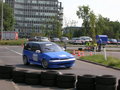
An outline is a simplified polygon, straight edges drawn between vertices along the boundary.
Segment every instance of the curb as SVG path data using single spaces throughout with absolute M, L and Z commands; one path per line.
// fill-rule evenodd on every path
M 90 61 L 89 60 L 77 59 L 78 60 L 89 63 L 101 66 L 108 68 L 114 69 L 115 70 L 119 70 L 120 72 L 120 68 L 116 68 L 114 67 L 101 64 Z

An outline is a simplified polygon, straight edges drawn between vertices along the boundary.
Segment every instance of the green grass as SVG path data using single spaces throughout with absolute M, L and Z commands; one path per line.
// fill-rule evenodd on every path
M 26 39 L 20 39 L 16 40 L 0 40 L 0 45 L 20 45 L 27 41 Z
M 105 60 L 103 55 L 94 55 L 92 56 L 88 56 L 82 57 L 79 59 L 87 60 L 97 63 L 109 66 L 113 67 L 120 68 L 120 59 L 112 57 L 107 57 L 107 60 Z

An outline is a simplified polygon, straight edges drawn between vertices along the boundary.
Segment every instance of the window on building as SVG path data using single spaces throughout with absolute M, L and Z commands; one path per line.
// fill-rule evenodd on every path
M 33 6 L 32 9 L 39 9 L 39 7 L 37 6 Z
M 17 2 L 24 3 L 24 0 L 14 0 Z
M 32 3 L 37 4 L 37 0 L 32 0 Z
M 19 4 L 15 4 L 15 8 L 24 9 L 24 6 Z

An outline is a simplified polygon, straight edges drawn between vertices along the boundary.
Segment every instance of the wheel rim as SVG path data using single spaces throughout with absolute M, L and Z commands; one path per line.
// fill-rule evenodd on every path
M 48 62 L 46 60 L 42 60 L 42 67 L 44 68 L 48 68 Z

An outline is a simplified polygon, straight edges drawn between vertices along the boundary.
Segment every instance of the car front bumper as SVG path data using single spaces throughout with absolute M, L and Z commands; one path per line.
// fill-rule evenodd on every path
M 73 58 L 71 59 L 59 60 L 53 60 L 49 61 L 49 68 L 61 68 L 72 67 L 75 63 L 75 58 Z

